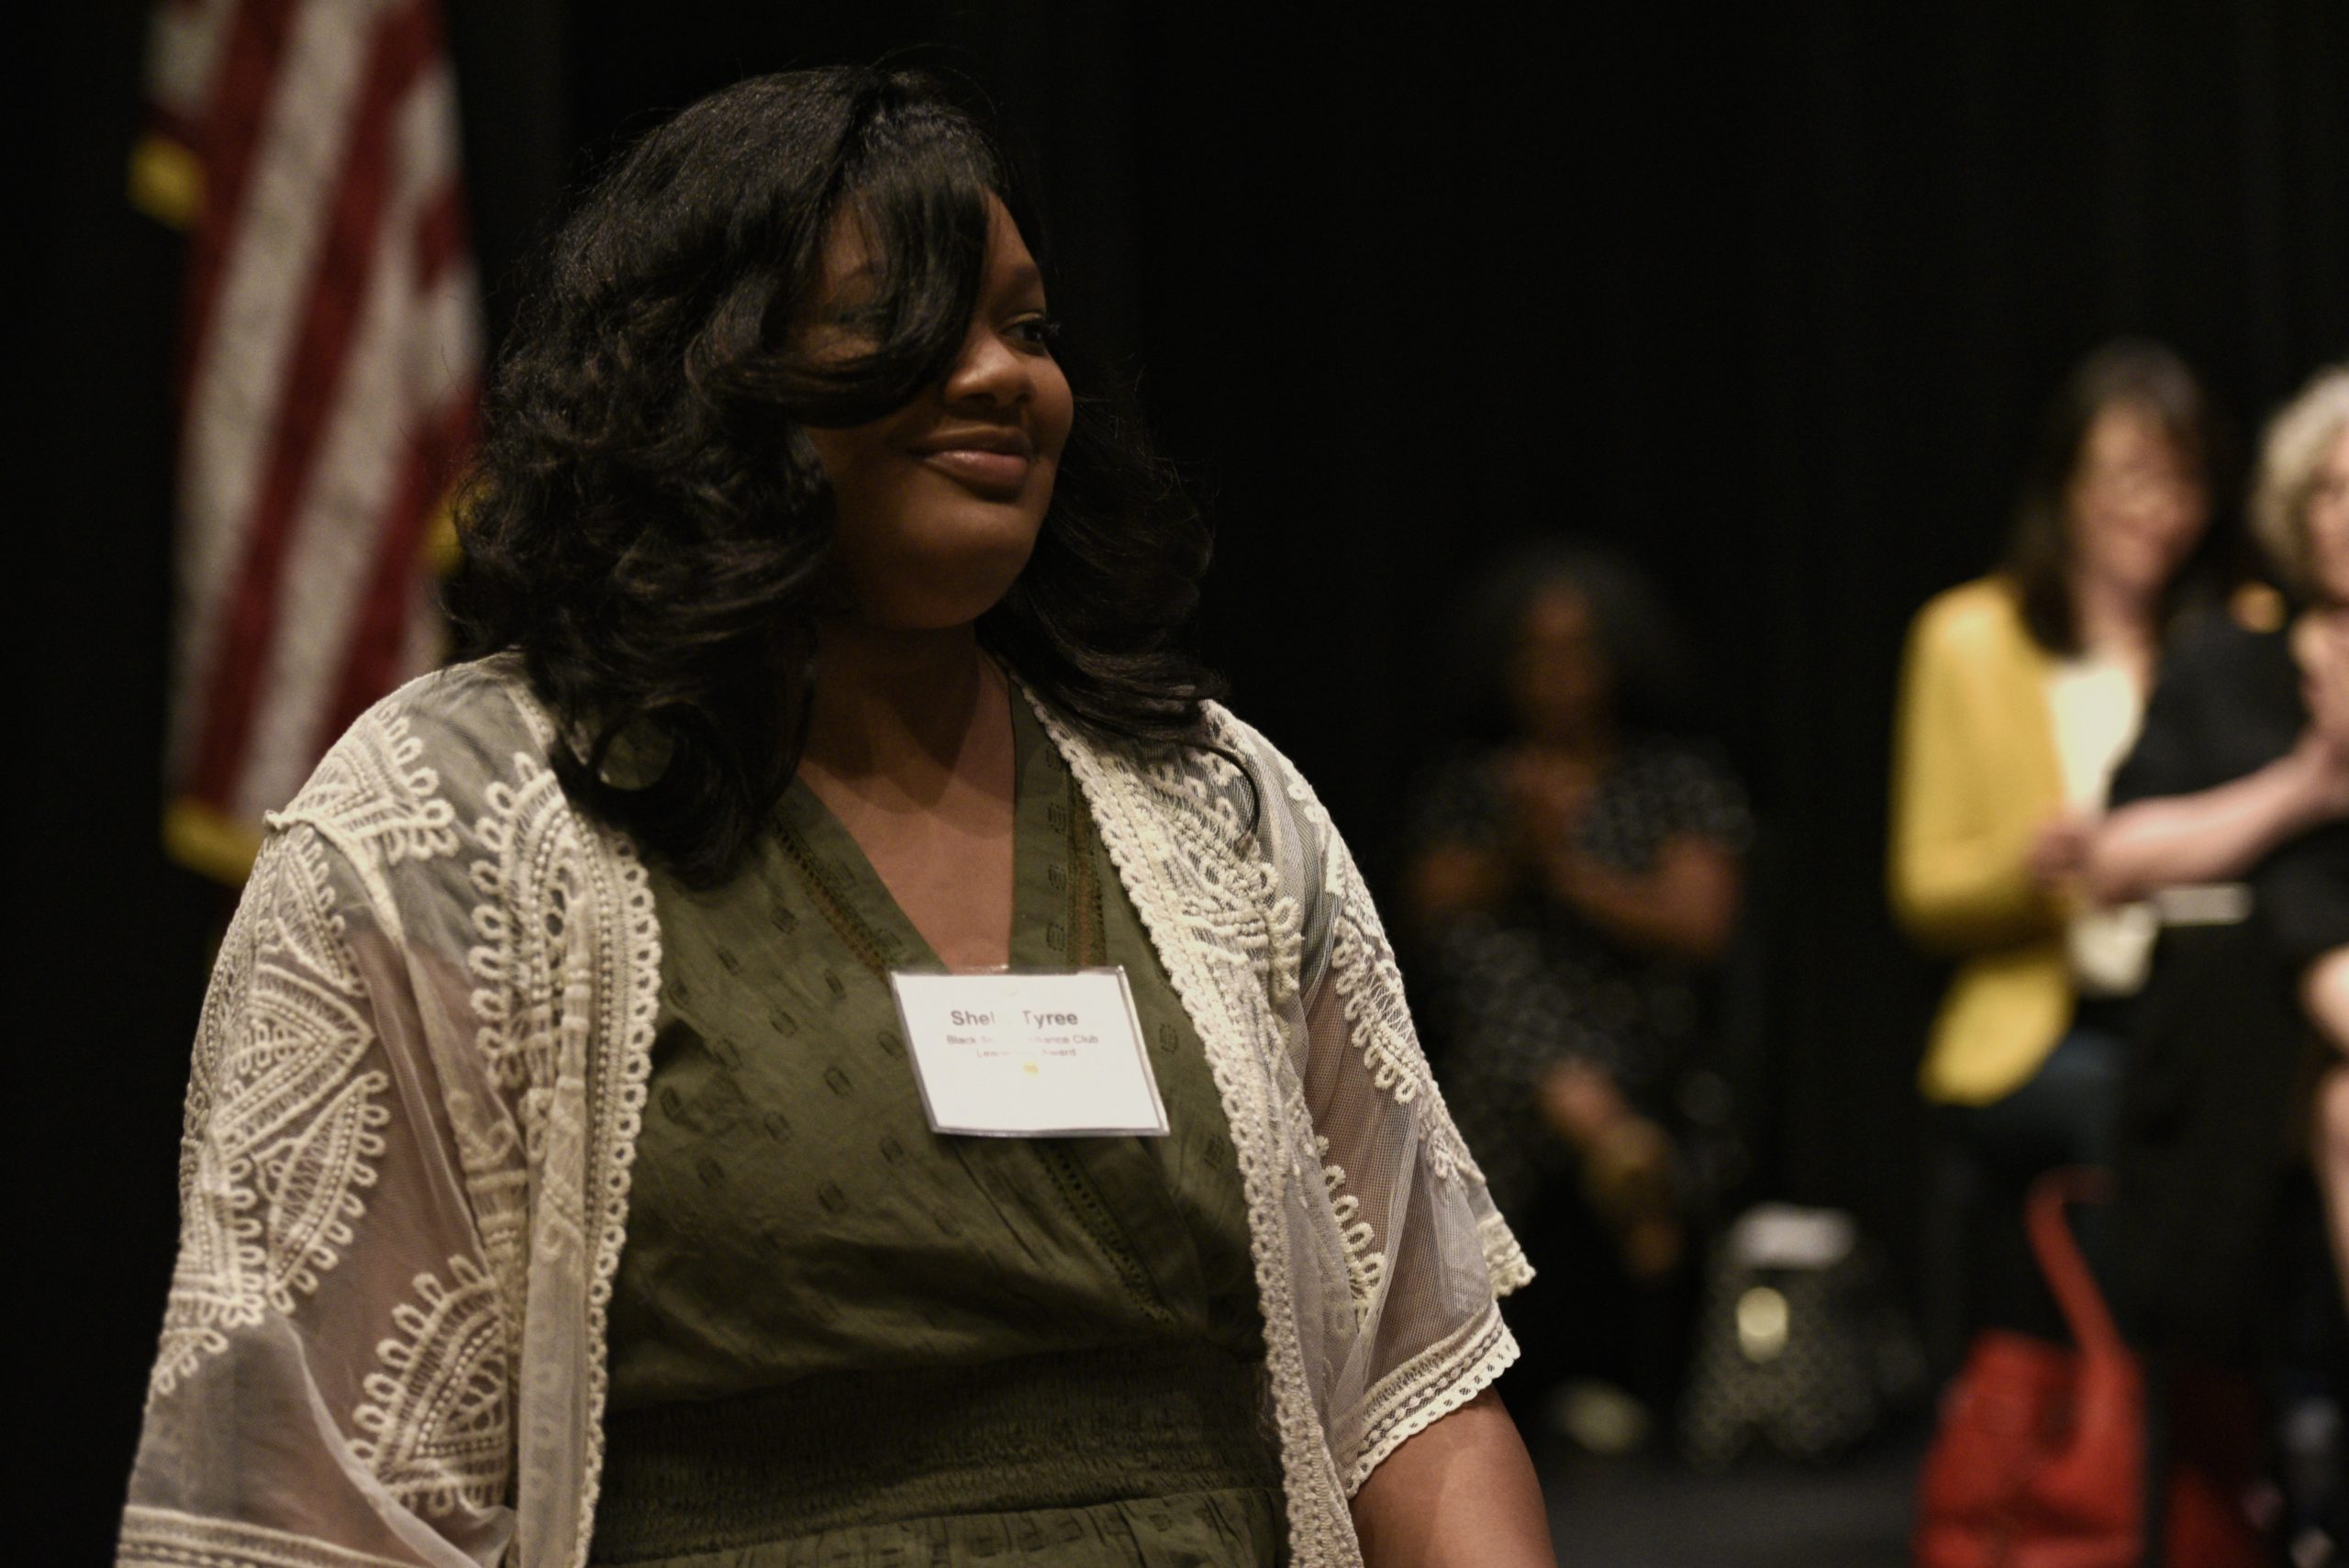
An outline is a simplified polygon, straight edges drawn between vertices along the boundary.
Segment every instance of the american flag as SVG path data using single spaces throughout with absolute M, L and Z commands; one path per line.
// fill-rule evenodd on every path
M 134 156 L 130 186 L 139 206 L 187 229 L 187 271 L 175 388 L 178 410 L 176 588 L 166 847 L 195 868 L 235 881 L 248 870 L 263 813 L 288 801 L 333 738 L 373 700 L 438 659 L 441 639 L 430 590 L 436 554 L 452 548 L 445 500 L 473 440 L 480 357 L 478 292 L 463 216 L 454 90 L 437 0 L 163 0 L 154 17 L 149 67 L 150 128 Z

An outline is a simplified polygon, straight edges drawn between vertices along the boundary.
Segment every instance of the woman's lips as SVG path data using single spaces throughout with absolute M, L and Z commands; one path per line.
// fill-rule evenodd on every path
M 981 495 L 994 499 L 1014 499 L 1024 490 L 1032 459 L 1017 452 L 989 450 L 974 447 L 949 447 L 919 453 L 919 462 Z

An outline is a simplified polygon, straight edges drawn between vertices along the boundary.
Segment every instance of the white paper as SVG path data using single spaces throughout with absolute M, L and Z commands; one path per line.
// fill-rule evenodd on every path
M 1167 1122 L 1122 968 L 1109 967 L 1077 971 L 957 973 L 893 973 L 891 980 L 930 1123 L 936 1132 L 991 1136 L 1164 1135 Z

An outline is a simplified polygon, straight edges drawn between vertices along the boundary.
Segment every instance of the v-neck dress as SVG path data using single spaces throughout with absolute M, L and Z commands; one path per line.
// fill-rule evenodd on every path
M 843 828 L 804 784 L 794 783 L 746 870 L 718 889 L 696 892 L 654 873 L 664 986 L 626 1238 L 611 1300 L 607 1451 L 592 1561 L 684 1568 L 950 1564 L 1266 1564 L 1286 1558 L 1278 1450 L 1267 1425 L 1261 1319 L 1238 1168 L 1204 1051 L 1107 858 L 1067 768 L 1024 703 L 1015 701 L 1014 968 L 1123 965 L 1173 1130 L 1164 1138 L 996 1139 L 934 1134 L 928 1127 L 886 977 L 890 969 L 941 967 Z

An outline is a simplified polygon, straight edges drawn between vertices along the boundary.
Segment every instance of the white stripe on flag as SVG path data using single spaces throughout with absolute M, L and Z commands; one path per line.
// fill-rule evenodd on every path
M 146 67 L 146 94 L 153 103 L 185 122 L 199 122 L 208 109 L 215 75 L 230 21 L 241 0 L 200 0 L 200 4 L 165 0 L 155 8 Z
M 252 726 L 229 798 L 238 814 L 255 817 L 290 800 L 314 764 L 318 734 L 340 678 L 353 626 L 365 594 L 389 510 L 400 487 L 413 420 L 404 397 L 403 345 L 412 319 L 413 273 L 395 221 L 380 230 L 368 285 L 307 489 L 296 506 L 271 640 L 252 708 Z
M 467 257 L 461 255 L 447 265 L 429 294 L 419 300 L 407 346 L 408 406 L 427 411 L 425 417 L 435 423 L 444 420 L 451 400 L 474 396 L 482 357 L 479 290 L 475 272 Z
M 301 5 L 271 93 L 246 194 L 222 266 L 201 361 L 193 368 L 181 462 L 176 663 L 173 670 L 170 763 L 174 780 L 182 776 L 205 709 L 222 633 L 223 605 L 250 540 L 261 485 L 285 406 L 288 358 L 299 329 L 351 125 L 351 102 L 373 30 L 367 24 L 380 4 Z
M 446 288 L 420 295 L 416 234 L 426 203 L 446 192 L 457 168 L 455 102 L 450 75 L 444 64 L 425 72 L 406 97 L 391 107 L 394 159 L 375 233 L 366 298 L 341 383 L 331 390 L 333 410 L 310 490 L 302 499 L 284 580 L 276 628 L 254 709 L 255 725 L 232 798 L 239 812 L 254 815 L 284 805 L 313 766 L 321 729 L 328 723 L 387 528 L 396 526 L 392 508 L 404 501 L 413 445 L 443 414 L 446 388 L 427 395 L 412 375 L 418 350 L 430 350 L 445 323 L 429 313 L 438 302 L 461 303 L 471 338 L 472 293 L 451 301 Z

